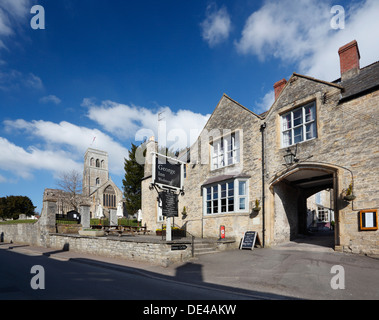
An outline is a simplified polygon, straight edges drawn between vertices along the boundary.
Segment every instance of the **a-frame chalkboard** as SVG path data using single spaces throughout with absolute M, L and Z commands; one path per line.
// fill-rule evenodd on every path
M 240 245 L 240 249 L 246 249 L 253 250 L 253 249 L 256 242 L 257 240 L 260 246 L 261 245 L 260 240 L 258 234 L 258 232 L 254 231 L 246 231 Z

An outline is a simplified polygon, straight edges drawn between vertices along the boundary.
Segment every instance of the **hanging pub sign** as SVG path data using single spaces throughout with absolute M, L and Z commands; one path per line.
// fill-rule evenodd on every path
M 162 215 L 168 217 L 178 217 L 178 195 L 174 193 L 168 191 L 164 191 L 159 193 L 160 201 L 161 199 L 162 211 Z
M 181 190 L 183 189 L 183 165 L 184 163 L 176 159 L 171 158 L 166 156 L 153 153 L 153 162 L 152 183 L 156 185 Z

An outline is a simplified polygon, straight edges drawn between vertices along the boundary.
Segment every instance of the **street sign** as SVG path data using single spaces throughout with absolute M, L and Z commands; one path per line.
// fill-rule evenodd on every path
M 183 250 L 187 249 L 187 245 L 171 245 L 171 250 Z
M 168 191 L 164 191 L 159 193 L 159 195 L 161 200 L 162 208 L 162 215 L 168 217 L 178 217 L 178 195 L 174 193 L 172 193 Z

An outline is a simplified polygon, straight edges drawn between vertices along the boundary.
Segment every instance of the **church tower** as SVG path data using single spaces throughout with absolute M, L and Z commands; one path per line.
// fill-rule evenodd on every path
M 97 149 L 88 148 L 84 156 L 84 166 L 82 187 L 84 196 L 88 196 L 91 194 L 103 184 L 109 180 L 108 159 L 108 153 Z

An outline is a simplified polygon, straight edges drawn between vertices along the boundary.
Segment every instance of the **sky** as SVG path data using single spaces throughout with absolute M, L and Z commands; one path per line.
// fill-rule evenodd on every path
M 279 0 L 227 0 L 219 1 L 197 0 L 142 0 L 138 1 L 122 0 L 0 0 L 0 197 L 11 195 L 29 196 L 40 213 L 44 188 L 57 188 L 57 181 L 62 173 L 71 170 L 83 171 L 83 158 L 87 147 L 108 151 L 110 176 L 121 189 L 124 172 L 123 164 L 132 143 L 139 145 L 144 139 L 158 135 L 158 122 L 161 132 L 160 139 L 173 148 L 183 148 L 192 144 L 212 113 L 224 93 L 254 112 L 259 114 L 269 109 L 274 99 L 273 84 L 295 72 L 332 82 L 340 77 L 338 49 L 354 39 L 358 41 L 362 67 L 377 61 L 379 54 L 379 1 Z

